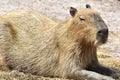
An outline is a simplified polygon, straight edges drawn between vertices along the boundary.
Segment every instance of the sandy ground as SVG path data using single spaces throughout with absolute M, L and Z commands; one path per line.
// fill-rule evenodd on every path
M 110 33 L 108 43 L 100 47 L 100 49 L 103 49 L 109 53 L 113 53 L 112 54 L 119 57 L 120 59 L 120 31 L 119 33 L 120 27 L 120 1 L 114 0 L 0 0 L 0 15 L 5 14 L 7 12 L 12 11 L 17 9 L 28 8 L 32 8 L 44 14 L 49 17 L 58 22 L 66 19 L 66 18 L 70 17 L 69 12 L 69 8 L 72 6 L 77 8 L 84 7 L 85 7 L 85 4 L 90 4 L 94 10 L 99 11 L 101 15 L 105 21 L 109 28 Z

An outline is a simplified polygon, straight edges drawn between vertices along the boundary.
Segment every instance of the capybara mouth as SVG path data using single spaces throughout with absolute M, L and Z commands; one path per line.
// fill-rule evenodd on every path
M 108 38 L 108 29 L 107 28 L 103 29 L 105 28 L 102 29 L 97 32 L 97 39 L 99 44 L 105 44 L 107 42 Z
M 105 44 L 107 42 L 108 38 L 108 34 L 104 35 L 98 35 L 97 38 L 98 44 Z
M 103 44 L 107 42 L 108 38 L 107 37 L 103 37 L 100 42 Z

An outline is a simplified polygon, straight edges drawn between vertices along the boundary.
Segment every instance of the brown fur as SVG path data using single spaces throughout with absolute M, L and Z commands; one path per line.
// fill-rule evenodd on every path
M 58 24 L 50 19 L 37 12 L 32 10 L 20 10 L 3 15 L 0 19 L 0 45 L 1 43 L 0 50 L 0 54 L 6 58 L 3 59 L 5 66 L 6 66 L 11 70 L 16 70 L 33 74 L 37 75 L 53 77 L 71 78 L 76 79 L 85 78 L 85 77 L 93 79 L 110 79 L 112 80 L 112 78 L 90 71 L 85 70 L 89 65 L 94 64 L 98 64 L 97 55 L 96 53 L 97 49 L 97 42 L 98 44 L 96 37 L 96 25 L 97 25 L 101 24 L 99 22 L 95 22 L 92 16 L 95 14 L 95 17 L 101 19 L 98 13 L 90 9 L 82 9 L 78 12 L 77 12 L 76 16 Z M 79 17 L 81 15 L 85 17 L 87 21 L 83 22 L 80 22 Z M 88 14 L 89 15 L 84 15 L 84 14 Z M 92 74 L 94 75 L 89 75 Z M 92 76 L 95 75 L 97 76 Z
M 0 79 L 3 80 L 3 79 L 7 80 L 5 79 L 9 80 L 7 79 L 11 80 L 15 79 L 24 80 L 28 79 L 32 80 L 30 79 L 35 80 L 65 80 L 65 79 L 57 78 L 48 78 L 39 76 L 29 75 L 31 74 L 26 74 L 16 71 L 12 70 L 14 71 L 10 72 L 0 71 Z M 102 50 L 101 52 L 101 49 L 98 53 L 98 58 L 102 64 L 103 64 L 112 68 L 116 69 L 120 71 L 120 65 L 119 62 L 120 64 L 120 59 L 116 57 L 113 57 L 113 55 L 108 54 L 108 52 Z M 90 79 L 86 79 L 84 80 L 88 80 Z M 120 74 L 118 75 L 119 77 L 120 75 Z M 66 80 L 70 80 L 68 79 L 66 79 Z M 80 79 L 83 80 L 85 79 Z M 120 79 L 120 76 L 119 79 L 118 80 Z

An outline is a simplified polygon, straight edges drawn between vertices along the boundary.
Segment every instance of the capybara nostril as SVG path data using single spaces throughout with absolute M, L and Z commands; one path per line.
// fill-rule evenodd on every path
M 102 29 L 98 31 L 98 35 L 102 35 L 100 36 L 104 35 L 108 35 L 108 29 Z

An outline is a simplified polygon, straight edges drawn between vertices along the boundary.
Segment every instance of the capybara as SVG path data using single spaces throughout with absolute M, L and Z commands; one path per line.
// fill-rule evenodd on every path
M 0 17 L 0 56 L 2 56 L 1 61 L 1 67 L 2 65 L 1 70 L 17 70 L 21 72 L 30 73 L 36 75 L 51 77 L 58 77 L 72 79 L 79 79 L 106 80 L 114 80 L 113 78 L 109 76 L 117 72 L 113 70 L 103 66 L 99 64 L 99 62 L 97 58 L 97 47 L 102 44 L 106 43 L 108 38 L 108 31 L 109 33 L 107 26 L 99 14 L 99 13 L 93 10 L 90 5 L 86 5 L 86 8 L 82 8 L 78 10 L 77 9 L 72 7 L 70 8 L 70 12 L 71 18 L 59 23 L 57 23 L 36 11 L 32 10 L 20 10 L 8 13 Z

